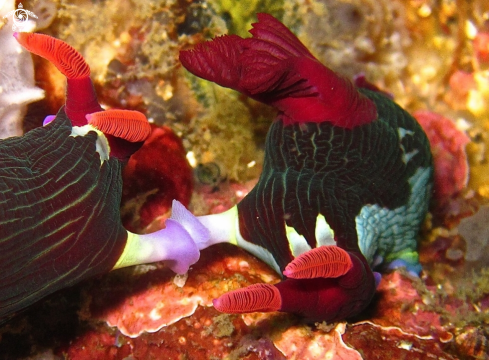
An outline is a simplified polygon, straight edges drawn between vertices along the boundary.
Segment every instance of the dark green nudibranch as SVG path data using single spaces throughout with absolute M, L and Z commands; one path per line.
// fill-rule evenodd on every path
M 125 110 L 101 111 L 89 75 L 89 68 L 79 53 L 67 44 L 45 35 L 15 33 L 16 37 L 22 45 L 31 51 L 49 59 L 67 76 L 67 102 L 55 117 L 49 117 L 44 126 L 33 130 L 22 136 L 0 140 L 0 323 L 46 296 L 89 277 L 122 267 L 165 260 L 170 268 L 177 273 L 185 273 L 199 258 L 199 241 L 206 241 L 209 231 L 179 203 L 174 200 L 171 218 L 166 221 L 166 228 L 150 234 L 138 235 L 125 230 L 122 225 L 119 209 L 122 190 L 121 170 L 125 159 L 138 148 L 150 133 L 150 127 L 143 114 Z
M 314 321 L 338 321 L 358 314 L 368 306 L 375 293 L 382 269 L 403 266 L 413 273 L 420 271 L 417 251 L 417 234 L 428 209 L 431 193 L 433 168 L 429 142 L 421 127 L 412 116 L 379 91 L 369 90 L 366 83 L 356 85 L 321 64 L 285 26 L 268 14 L 258 14 L 258 21 L 250 32 L 253 37 L 244 39 L 234 35 L 225 35 L 180 53 L 180 61 L 193 74 L 233 89 L 276 108 L 279 112 L 267 135 L 263 171 L 256 186 L 236 206 L 224 213 L 205 216 L 198 219 L 210 230 L 211 236 L 208 245 L 221 242 L 230 242 L 247 250 L 263 260 L 285 278 L 277 284 L 257 284 L 225 294 L 214 301 L 214 307 L 224 312 L 282 311 L 296 313 Z

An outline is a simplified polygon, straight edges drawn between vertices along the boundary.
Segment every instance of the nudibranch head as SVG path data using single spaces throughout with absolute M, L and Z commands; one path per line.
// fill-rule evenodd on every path
M 210 230 L 211 237 L 206 245 L 227 241 L 242 247 L 265 261 L 285 278 L 277 285 L 258 285 L 225 294 L 213 302 L 218 310 L 234 313 L 277 310 L 296 313 L 315 321 L 336 321 L 356 315 L 368 306 L 381 276 L 372 269 L 378 264 L 406 265 L 410 271 L 419 271 L 416 236 L 427 211 L 432 187 L 432 158 L 428 140 L 416 120 L 384 94 L 369 86 L 367 82 L 358 81 L 359 87 L 322 65 L 286 27 L 270 15 L 258 14 L 258 21 L 250 32 L 253 37 L 244 39 L 235 35 L 223 36 L 180 53 L 180 61 L 193 74 L 233 89 L 277 108 L 279 112 L 267 135 L 263 171 L 257 184 L 240 203 L 225 213 L 201 217 L 200 221 Z
M 17 33 L 13 35 L 25 49 L 48 60 L 55 65 L 60 72 L 67 77 L 67 90 L 65 110 L 66 114 L 74 126 L 92 125 L 104 133 L 110 145 L 111 156 L 125 160 L 141 146 L 143 141 L 148 137 L 151 131 L 150 125 L 143 114 L 135 111 L 121 110 L 114 110 L 109 113 L 105 114 L 98 101 L 90 76 L 90 68 L 81 54 L 68 44 L 58 39 L 47 35 L 34 33 Z M 49 124 L 51 117 L 44 122 Z

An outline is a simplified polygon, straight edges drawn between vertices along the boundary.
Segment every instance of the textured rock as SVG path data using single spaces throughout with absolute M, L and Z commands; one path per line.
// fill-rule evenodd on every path
M 10 17 L 7 24 L 0 25 L 0 42 L 2 49 L 0 55 L 0 138 L 22 135 L 22 121 L 28 104 L 44 98 L 44 91 L 34 85 L 34 69 L 31 54 L 22 48 L 14 38 L 11 25 L 13 20 Z M 4 21 L 3 16 L 15 9 L 15 1 L 8 1 L 0 2 L 0 19 Z

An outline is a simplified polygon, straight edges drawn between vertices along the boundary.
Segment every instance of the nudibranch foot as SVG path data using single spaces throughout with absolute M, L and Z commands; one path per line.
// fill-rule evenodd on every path
M 387 270 L 391 270 L 399 268 L 405 268 L 409 274 L 414 275 L 412 276 L 418 277 L 421 272 L 422 268 L 421 266 L 422 265 L 417 262 L 413 263 L 404 259 L 399 258 L 387 264 Z
M 381 273 L 377 272 L 373 272 L 374 277 L 375 281 L 375 286 L 377 289 L 381 281 L 382 277 Z
M 209 231 L 179 202 L 174 200 L 172 205 L 172 214 L 170 218 L 166 220 L 166 227 L 153 233 L 149 234 L 140 235 L 128 232 L 128 237 L 125 248 L 121 256 L 115 265 L 114 269 L 135 265 L 161 261 L 165 261 L 171 270 L 179 274 L 186 273 L 191 265 L 197 262 L 200 256 L 199 243 L 206 242 L 209 236 Z

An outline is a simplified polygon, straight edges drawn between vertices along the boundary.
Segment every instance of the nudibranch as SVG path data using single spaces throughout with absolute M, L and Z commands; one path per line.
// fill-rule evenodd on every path
M 46 35 L 36 34 L 16 33 L 15 38 L 28 50 L 52 61 L 67 78 L 67 95 L 66 104 L 55 117 L 46 119 L 44 126 L 33 130 L 20 137 L 11 137 L 0 142 L 0 322 L 46 296 L 62 288 L 70 286 L 89 277 L 122 267 L 165 260 L 173 271 L 184 274 L 199 257 L 198 241 L 207 241 L 209 231 L 180 204 L 174 200 L 172 217 L 166 221 L 166 228 L 147 235 L 139 235 L 129 232 L 122 226 L 119 209 L 122 189 L 121 169 L 123 162 L 150 134 L 150 126 L 142 113 L 123 110 L 101 111 L 91 80 L 89 66 L 79 53 L 66 43 Z
M 263 170 L 256 186 L 234 207 L 223 213 L 204 216 L 198 218 L 210 231 L 211 237 L 204 247 L 224 241 L 236 244 L 262 259 L 284 277 L 278 284 L 256 284 L 224 294 L 213 302 L 221 312 L 240 313 L 260 311 L 279 311 L 296 313 L 315 321 L 332 321 L 341 320 L 358 314 L 370 304 L 380 277 L 376 270 L 392 267 L 406 266 L 410 272 L 420 273 L 417 251 L 417 234 L 428 209 L 431 194 L 433 166 L 428 139 L 416 120 L 384 94 L 366 86 L 357 87 L 319 62 L 288 28 L 269 14 L 258 14 L 258 20 L 250 31 L 252 38 L 226 35 L 198 45 L 192 50 L 181 51 L 180 60 L 184 67 L 195 75 L 233 89 L 278 109 L 278 114 L 267 134 Z

